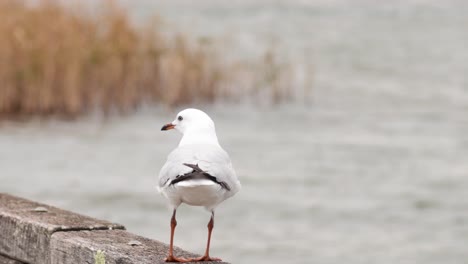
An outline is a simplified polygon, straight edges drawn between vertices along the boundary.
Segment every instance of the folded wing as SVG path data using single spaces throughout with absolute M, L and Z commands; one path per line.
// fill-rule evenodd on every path
M 240 184 L 231 163 L 229 156 L 221 147 L 213 145 L 186 145 L 177 148 L 169 154 L 167 161 L 161 170 L 159 176 L 159 189 L 165 188 L 181 177 L 190 175 L 190 177 L 199 177 L 210 176 L 214 178 L 221 186 L 225 185 L 230 197 L 233 195 L 240 189 Z M 201 172 L 193 174 L 196 171 L 192 165 L 197 165 Z

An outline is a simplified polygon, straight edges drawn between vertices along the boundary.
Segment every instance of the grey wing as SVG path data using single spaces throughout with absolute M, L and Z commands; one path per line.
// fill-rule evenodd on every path
M 182 164 L 189 162 L 190 156 L 185 154 L 183 150 L 182 152 L 179 147 L 169 154 L 168 158 L 166 162 L 163 166 L 159 174 L 159 182 L 158 187 L 161 188 L 163 187 L 171 181 L 175 179 L 177 176 L 185 174 L 191 171 L 192 169 Z
M 236 174 L 231 162 L 229 155 L 221 148 L 214 148 L 201 151 L 198 156 L 199 160 L 198 164 L 201 169 L 216 178 L 218 182 L 224 182 L 230 188 L 230 192 L 234 194 L 241 188 L 240 183 L 237 178 Z

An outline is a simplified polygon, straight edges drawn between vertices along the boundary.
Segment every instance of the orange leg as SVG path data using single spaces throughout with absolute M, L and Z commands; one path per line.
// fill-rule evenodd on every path
M 190 259 L 190 261 L 221 261 L 221 259 L 212 257 L 209 256 L 210 242 L 211 238 L 212 230 L 214 226 L 214 211 L 212 211 L 212 214 L 209 222 L 207 226 L 208 228 L 208 237 L 206 250 L 204 256 L 197 258 Z
M 173 214 L 171 220 L 171 230 L 170 245 L 168 257 L 164 260 L 167 262 L 189 262 L 190 260 L 183 258 L 178 258 L 173 255 L 173 241 L 175 230 L 176 224 L 177 226 L 176 215 L 176 209 L 174 209 Z

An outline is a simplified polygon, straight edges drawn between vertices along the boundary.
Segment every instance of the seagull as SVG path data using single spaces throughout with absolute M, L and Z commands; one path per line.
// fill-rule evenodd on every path
M 221 261 L 221 259 L 210 257 L 209 253 L 211 236 L 214 225 L 214 210 L 220 203 L 236 194 L 240 190 L 241 185 L 233 168 L 229 155 L 219 144 L 213 120 L 204 112 L 197 109 L 189 108 L 178 113 L 176 119 L 170 123 L 163 126 L 161 130 L 164 131 L 173 129 L 177 130 L 183 134 L 178 147 L 171 152 L 160 172 L 159 177 L 158 190 L 168 201 L 169 205 L 172 210 L 170 244 L 168 256 L 166 262 L 213 261 Z M 211 217 L 208 224 L 208 237 L 205 253 L 202 257 L 189 259 L 173 256 L 173 241 L 176 224 L 176 209 L 183 203 L 193 206 L 204 206 L 207 211 L 211 212 Z

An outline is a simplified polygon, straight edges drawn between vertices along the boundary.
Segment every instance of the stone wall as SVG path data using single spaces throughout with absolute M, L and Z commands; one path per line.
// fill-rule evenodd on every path
M 18 264 L 23 263 L 40 264 L 45 263 L 57 264 L 78 263 L 103 264 L 124 264 L 128 263 L 149 264 L 163 263 L 168 251 L 168 245 L 161 242 L 136 235 L 126 231 L 123 225 L 100 220 L 7 194 L 0 194 L 0 264 Z M 185 257 L 196 257 L 197 255 L 175 247 L 175 255 Z

